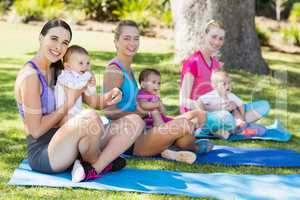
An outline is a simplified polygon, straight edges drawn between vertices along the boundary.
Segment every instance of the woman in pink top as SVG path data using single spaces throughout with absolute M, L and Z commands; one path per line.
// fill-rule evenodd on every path
M 212 71 L 220 69 L 220 64 L 214 56 L 219 50 L 223 46 L 225 34 L 225 32 L 222 25 L 216 21 L 212 21 L 207 24 L 206 30 L 205 28 L 204 42 L 203 46 L 190 57 L 183 62 L 183 66 L 181 74 L 180 100 L 180 110 L 182 113 L 199 107 L 196 101 L 198 97 L 212 90 L 211 81 L 210 82 Z
M 225 31 L 222 24 L 219 22 L 212 20 L 206 25 L 205 32 L 203 39 L 203 44 L 198 51 L 197 51 L 191 56 L 184 60 L 181 74 L 180 97 L 180 112 L 182 113 L 202 107 L 196 100 L 202 95 L 212 91 L 211 80 L 211 75 L 214 70 L 218 70 L 221 66 L 215 56 L 223 45 L 225 37 Z M 207 115 L 207 121 L 203 128 L 209 129 L 209 131 L 214 132 L 220 129 L 231 130 L 235 129 L 235 123 L 230 113 L 233 110 L 238 106 L 233 102 L 227 102 L 225 107 L 228 112 Z M 248 112 L 249 121 L 254 121 L 259 119 L 267 114 L 269 110 L 269 105 L 267 101 L 257 101 L 249 104 L 245 105 L 245 112 Z

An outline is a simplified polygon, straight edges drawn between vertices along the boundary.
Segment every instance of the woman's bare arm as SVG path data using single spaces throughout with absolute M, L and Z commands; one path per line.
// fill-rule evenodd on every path
M 123 73 L 117 66 L 113 65 L 107 67 L 105 72 L 104 73 L 104 81 L 103 83 L 104 91 L 109 91 L 114 88 L 119 88 L 121 85 L 123 81 Z M 118 108 L 117 107 L 116 105 L 113 105 L 106 107 L 104 110 L 106 117 L 108 117 L 110 119 L 118 119 L 131 113 L 132 112 L 125 112 Z
M 202 105 L 197 103 L 197 101 L 193 100 L 190 98 L 192 90 L 192 88 L 194 81 L 194 77 L 191 73 L 187 72 L 184 77 L 182 81 L 182 85 L 180 89 L 180 106 L 183 106 L 187 108 L 192 110 L 194 109 L 201 108 L 202 110 Z
M 41 86 L 40 81 L 36 73 L 32 73 L 21 80 L 17 80 L 16 84 L 19 91 L 20 97 L 22 103 L 24 114 L 24 122 L 26 131 L 31 134 L 35 138 L 39 137 L 52 128 L 55 127 L 58 122 L 66 115 L 69 108 L 72 107 L 75 101 L 80 94 L 79 92 L 69 91 L 73 94 L 69 94 L 68 97 L 70 97 L 67 102 L 66 102 L 54 112 L 50 114 L 42 116 L 42 113 L 40 96 L 41 92 Z

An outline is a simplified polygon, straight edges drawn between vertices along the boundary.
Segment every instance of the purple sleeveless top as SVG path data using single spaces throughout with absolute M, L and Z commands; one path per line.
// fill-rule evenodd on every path
M 42 115 L 45 115 L 53 112 L 54 110 L 55 112 L 55 98 L 53 90 L 49 87 L 47 82 L 44 76 L 34 62 L 30 61 L 27 62 L 32 65 L 32 66 L 35 70 L 39 78 L 42 85 L 42 92 L 40 96 L 41 103 L 42 109 Z M 24 112 L 22 104 L 18 103 L 18 106 L 19 112 L 22 118 L 24 118 Z

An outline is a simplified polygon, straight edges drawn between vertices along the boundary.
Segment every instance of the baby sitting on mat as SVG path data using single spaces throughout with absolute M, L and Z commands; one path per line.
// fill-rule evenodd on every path
M 138 105 L 144 110 L 148 111 L 148 115 L 144 119 L 147 128 L 157 127 L 164 123 L 166 123 L 173 119 L 165 115 L 165 108 L 159 96 L 159 93 L 161 81 L 161 76 L 159 71 L 155 69 L 148 68 L 143 70 L 140 74 L 139 79 L 140 86 L 141 88 L 138 93 L 137 98 Z M 184 150 L 176 151 L 169 149 L 165 149 L 161 154 L 161 156 L 168 159 L 173 160 L 184 162 L 191 164 L 196 160 L 196 154 L 193 152 Z M 195 128 L 199 128 L 205 120 L 206 116 L 205 112 L 201 110 L 194 110 L 175 117 L 178 118 L 185 118 L 189 120 L 194 124 Z M 212 149 L 213 144 L 209 142 L 204 141 L 199 141 L 205 148 L 200 148 L 201 150 L 197 153 L 204 153 Z M 204 142 L 206 142 L 205 146 Z
M 227 110 L 226 107 L 231 103 L 233 103 L 237 106 L 232 110 L 230 110 L 230 111 L 235 119 L 237 129 L 238 128 L 242 128 L 246 126 L 244 107 L 244 103 L 241 99 L 231 92 L 230 78 L 229 77 L 227 73 L 223 71 L 217 71 L 212 74 L 211 80 L 213 89 L 213 90 L 203 95 L 198 98 L 197 102 L 202 105 L 205 110 L 210 111 L 223 110 Z M 229 137 L 231 133 L 223 130 L 216 133 L 219 136 L 225 139 Z

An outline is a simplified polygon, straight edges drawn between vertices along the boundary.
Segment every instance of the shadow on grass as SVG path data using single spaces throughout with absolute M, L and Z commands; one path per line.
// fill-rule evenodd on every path
M 1 162 L 3 162 L 6 166 L 6 168 L 13 170 L 19 165 L 21 160 L 23 160 L 26 156 L 26 146 L 25 133 L 22 131 L 16 128 L 11 127 L 13 128 L 9 128 L 3 132 L 2 130 L 0 133 L 0 144 Z
M 300 87 L 300 82 L 299 80 L 300 72 L 298 73 L 293 71 L 285 70 L 282 68 L 280 69 L 272 69 L 271 71 L 271 75 L 279 80 L 280 80 L 279 77 L 284 77 L 285 73 L 287 73 L 287 81 L 290 86 L 293 86 Z M 273 59 L 266 59 L 267 62 L 271 65 L 287 65 L 290 66 L 288 67 L 299 68 L 300 64 L 300 62 L 295 62 L 285 61 Z M 284 81 L 286 80 L 282 80 L 280 81 Z M 283 76 L 279 75 L 282 74 Z
M 16 102 L 13 96 L 1 95 L 0 96 L 0 100 L 1 98 L 0 105 L 0 119 L 3 120 L 9 120 L 18 119 Z

